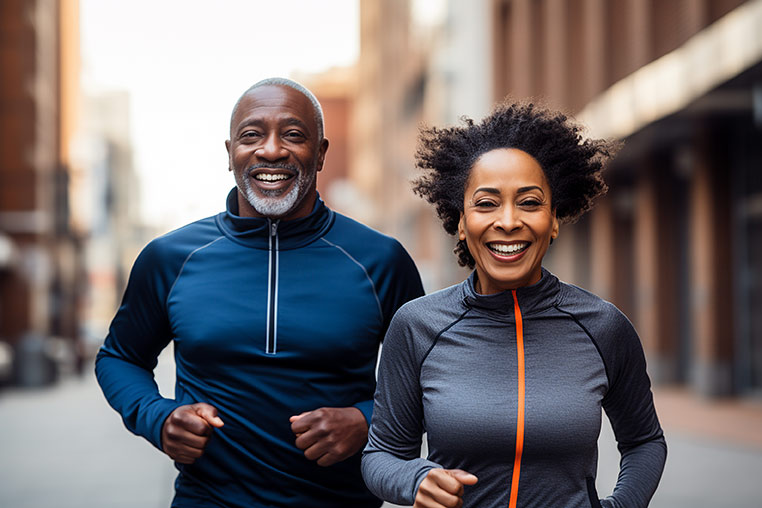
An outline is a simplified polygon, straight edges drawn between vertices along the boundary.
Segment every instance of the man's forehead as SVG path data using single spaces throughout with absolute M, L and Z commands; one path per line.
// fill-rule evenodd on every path
M 294 115 L 301 118 L 305 123 L 314 124 L 316 113 L 312 104 L 306 96 L 297 90 L 284 85 L 265 85 L 247 92 L 240 102 L 234 118 L 235 124 L 250 116 L 267 115 L 289 116 Z

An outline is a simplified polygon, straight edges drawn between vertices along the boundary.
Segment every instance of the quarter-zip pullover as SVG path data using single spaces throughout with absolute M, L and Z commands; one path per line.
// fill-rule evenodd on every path
M 295 444 L 288 417 L 322 407 L 358 407 L 370 422 L 378 346 L 396 309 L 406 301 L 424 294 L 417 270 L 400 243 L 327 208 L 319 198 L 310 216 L 288 222 L 238 216 L 237 191 L 233 189 L 227 199 L 227 211 L 188 225 L 152 241 L 136 259 L 123 300 L 95 363 L 98 380 L 110 404 L 121 414 L 128 429 L 161 448 L 161 428 L 168 415 L 181 405 L 204 401 L 216 407 L 225 427 L 215 429 L 202 457 L 191 465 L 179 465 L 174 507 L 378 507 L 381 503 L 365 489 L 359 470 L 360 453 L 327 469 L 307 460 Z M 152 374 L 159 352 L 173 341 L 177 372 L 175 399 L 161 397 Z
M 404 505 L 412 505 L 419 485 L 431 468 L 462 469 L 478 476 L 478 483 L 464 488 L 463 507 L 584 508 L 646 507 L 657 486 L 666 459 L 666 445 L 654 408 L 642 349 L 637 334 L 625 316 L 609 303 L 577 287 L 561 282 L 545 269 L 536 285 L 492 295 L 480 295 L 474 291 L 475 273 L 460 284 L 407 303 L 397 312 L 387 333 L 382 351 L 372 424 L 362 463 L 364 479 L 371 490 L 385 500 Z M 602 408 L 610 419 L 622 457 L 620 474 L 612 496 L 600 501 L 596 492 L 597 448 Z M 421 435 L 427 433 L 428 458 L 420 458 Z

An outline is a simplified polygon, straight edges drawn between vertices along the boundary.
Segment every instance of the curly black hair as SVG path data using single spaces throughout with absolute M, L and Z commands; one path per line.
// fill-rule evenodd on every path
M 446 128 L 421 128 L 415 165 L 426 173 L 412 182 L 414 192 L 434 205 L 445 230 L 450 235 L 456 234 L 464 203 L 464 193 L 471 168 L 482 155 L 495 149 L 510 148 L 522 150 L 536 159 L 543 170 L 551 191 L 551 205 L 560 223 L 572 223 L 593 206 L 593 200 L 608 190 L 601 176 L 604 163 L 614 155 L 618 148 L 618 142 L 583 138 L 583 127 L 561 113 L 539 107 L 532 103 L 503 102 L 496 107 L 493 113 L 478 123 L 467 117 L 461 118 L 465 125 Z M 461 266 L 474 267 L 475 262 L 465 242 L 461 239 L 454 250 Z

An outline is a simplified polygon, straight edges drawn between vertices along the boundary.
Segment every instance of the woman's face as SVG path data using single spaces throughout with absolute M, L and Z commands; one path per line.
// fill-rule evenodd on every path
M 534 284 L 540 280 L 542 261 L 551 240 L 558 235 L 558 223 L 551 205 L 551 193 L 543 171 L 538 162 L 527 153 L 517 149 L 496 149 L 484 154 L 476 161 L 471 170 L 464 195 L 464 209 L 458 226 L 460 239 L 466 241 L 470 252 L 475 260 L 478 279 L 477 291 L 482 294 L 491 294 Z

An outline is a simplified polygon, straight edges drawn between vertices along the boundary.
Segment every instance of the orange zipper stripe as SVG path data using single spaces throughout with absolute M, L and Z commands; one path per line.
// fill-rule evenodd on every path
M 515 455 L 510 497 L 509 508 L 516 508 L 521 461 L 524 439 L 525 383 L 525 370 L 524 355 L 523 332 L 523 322 L 517 298 L 516 291 L 512 290 L 516 323 L 517 352 L 518 364 L 518 408 Z

